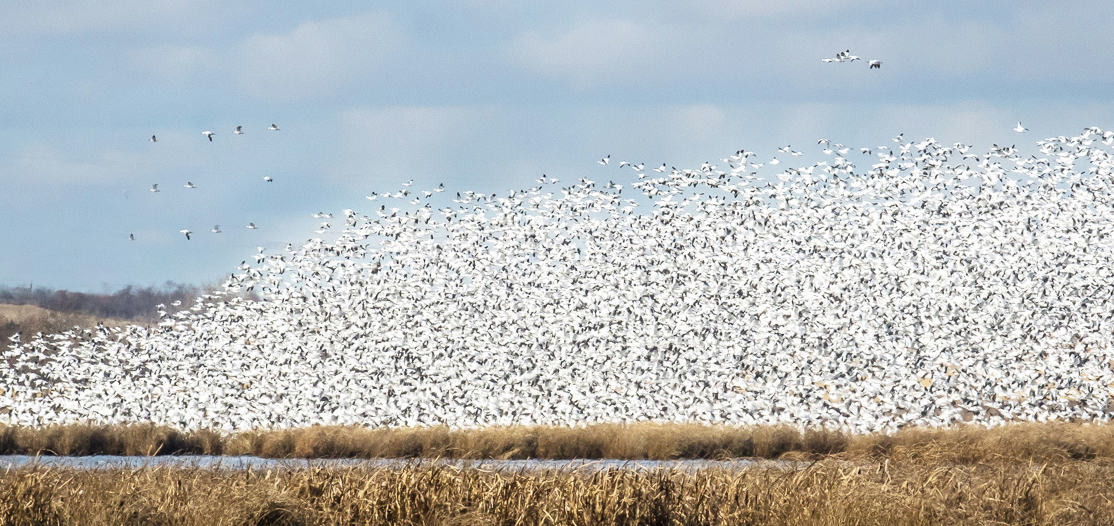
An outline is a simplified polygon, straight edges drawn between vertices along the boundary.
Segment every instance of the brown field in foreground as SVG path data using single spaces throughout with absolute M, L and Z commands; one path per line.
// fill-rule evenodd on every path
M 1075 460 L 1114 459 L 1114 424 L 1048 423 L 1023 423 L 991 428 L 964 426 L 940 429 L 908 428 L 892 434 L 848 434 L 827 429 L 800 430 L 787 426 L 730 427 L 689 424 L 606 424 L 581 427 L 524 426 L 453 430 L 444 427 L 410 428 L 312 427 L 287 430 L 257 431 L 228 435 L 210 431 L 183 432 L 149 424 L 111 426 L 73 425 L 38 428 L 0 426 L 0 454 L 93 455 L 164 455 L 173 454 L 250 455 L 272 458 L 441 458 L 464 459 L 649 459 L 654 460 L 751 458 L 813 460 L 828 458 L 851 460 L 970 464 L 1001 459 L 1042 463 Z
M 319 468 L 237 471 L 166 467 L 116 470 L 83 470 L 30 467 L 0 472 L 0 525 L 329 525 L 333 524 L 488 525 L 892 525 L 917 526 L 995 524 L 1061 525 L 1114 523 L 1114 465 L 1092 461 L 1067 461 L 1049 465 L 1001 461 L 962 465 L 929 465 L 918 462 L 884 462 L 857 465 L 835 459 L 786 467 L 767 466 L 736 470 L 703 469 L 698 471 L 613 469 L 596 472 L 565 470 L 496 471 L 427 464 L 396 468 Z

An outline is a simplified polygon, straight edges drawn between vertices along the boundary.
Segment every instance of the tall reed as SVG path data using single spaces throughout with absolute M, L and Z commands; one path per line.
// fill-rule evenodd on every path
M 1015 424 L 992 428 L 965 426 L 941 429 L 909 428 L 893 434 L 851 434 L 825 429 L 800 430 L 786 426 L 731 427 L 690 424 L 596 424 L 584 427 L 499 427 L 454 430 L 444 427 L 409 428 L 312 427 L 284 430 L 252 431 L 228 435 L 206 430 L 185 432 L 149 424 L 106 426 L 82 424 L 35 428 L 0 426 L 0 454 L 90 455 L 95 454 L 130 455 L 176 454 L 251 455 L 272 458 L 435 458 L 488 459 L 624 459 L 628 460 L 717 459 L 749 457 L 775 459 L 818 459 L 826 457 L 960 463 L 973 463 L 996 458 L 1023 459 L 1041 462 L 1114 458 L 1114 425 L 1069 423 Z
M 403 468 L 326 468 L 237 471 L 178 468 L 83 470 L 31 467 L 0 472 L 0 525 L 174 524 L 179 525 L 357 525 L 402 524 L 418 526 L 475 524 L 494 525 L 861 525 L 1106 524 L 1114 519 L 1114 467 L 1100 463 L 1072 461 L 1053 467 L 1020 462 L 986 462 L 973 465 L 931 465 L 887 462 L 855 465 L 836 459 L 788 467 L 765 467 L 737 470 L 706 469 L 694 472 L 664 470 L 542 471 L 491 471 L 422 463 Z

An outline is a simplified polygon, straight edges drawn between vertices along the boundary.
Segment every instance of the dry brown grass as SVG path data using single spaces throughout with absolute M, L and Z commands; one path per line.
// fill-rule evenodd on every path
M 1056 462 L 1070 460 L 1114 459 L 1114 424 L 1094 424 L 1053 422 L 1049 423 L 1017 423 L 989 429 L 977 426 L 961 426 L 950 428 L 908 428 L 892 435 L 873 434 L 854 437 L 848 451 L 851 455 L 874 458 L 888 458 L 900 461 L 971 463 L 1001 459 L 1040 462 Z
M 34 334 L 31 330 L 37 331 L 42 324 L 42 328 L 53 327 L 60 325 L 62 330 L 78 326 L 86 327 L 95 325 L 99 322 L 109 326 L 122 326 L 132 322 L 121 319 L 101 317 L 89 314 L 51 310 L 32 305 L 16 305 L 0 303 L 0 323 L 11 323 L 22 326 L 27 326 L 29 336 Z
M 100 317 L 78 313 L 54 311 L 31 305 L 14 305 L 0 303 L 0 349 L 7 348 L 11 343 L 9 339 L 13 334 L 20 333 L 25 341 L 30 341 L 37 333 L 54 334 L 69 330 L 74 327 L 89 328 L 101 323 L 107 326 L 122 326 L 128 323 L 135 323 L 124 320 Z
M 275 431 L 248 432 L 231 437 L 226 448 L 230 453 L 279 458 L 414 458 L 524 459 L 533 458 L 556 459 L 718 459 L 748 457 L 778 458 L 787 453 L 821 456 L 845 451 L 851 437 L 838 431 L 810 430 L 803 433 L 789 426 L 736 427 L 689 424 L 640 424 L 602 424 L 583 427 L 529 426 L 455 430 L 443 427 L 403 429 L 396 428 L 314 427 Z
M 62 456 L 109 455 L 143 456 L 158 455 L 222 455 L 226 437 L 211 431 L 200 431 L 185 433 L 167 427 L 145 424 L 106 426 L 76 424 L 72 425 L 31 428 L 0 425 L 0 454 L 58 455 Z
M 596 425 L 584 427 L 502 427 L 456 430 L 443 427 L 409 428 L 315 427 L 224 435 L 210 431 L 183 432 L 148 424 L 117 426 L 78 425 L 25 428 L 0 425 L 0 454 L 35 454 L 68 455 L 110 454 L 123 455 L 173 454 L 253 455 L 270 458 L 450 458 L 473 459 L 623 459 L 627 460 L 716 459 L 752 457 L 774 459 L 818 459 L 830 457 L 844 459 L 910 461 L 929 463 L 969 464 L 998 459 L 1050 462 L 1114 458 L 1114 424 L 1047 423 L 1014 424 L 990 429 L 976 426 L 962 426 L 944 429 L 909 428 L 893 434 L 854 435 L 823 429 L 801 431 L 787 426 L 740 427 L 641 423 Z
M 1049 467 L 1014 461 L 960 466 L 928 466 L 918 463 L 887 463 L 856 466 L 836 459 L 788 468 L 766 467 L 737 470 L 668 471 L 607 470 L 599 472 L 539 471 L 498 472 L 433 465 L 415 465 L 402 468 L 324 468 L 236 472 L 186 468 L 144 468 L 133 470 L 79 470 L 31 467 L 0 473 L 0 525 L 79 525 L 104 524 L 256 525 L 397 524 L 422 525 L 856 525 L 1111 524 L 1114 520 L 1114 467 L 1104 463 L 1071 461 Z

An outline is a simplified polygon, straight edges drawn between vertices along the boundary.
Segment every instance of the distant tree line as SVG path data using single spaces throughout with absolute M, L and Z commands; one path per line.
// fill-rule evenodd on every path
M 32 305 L 63 313 L 83 314 L 100 317 L 152 322 L 157 320 L 156 305 L 165 304 L 170 312 L 177 310 L 170 306 L 172 302 L 182 301 L 182 309 L 192 305 L 195 298 L 207 291 L 196 286 L 167 282 L 161 286 L 140 287 L 129 285 L 113 293 L 97 294 L 40 288 L 22 287 L 0 287 L 0 303 L 19 305 Z

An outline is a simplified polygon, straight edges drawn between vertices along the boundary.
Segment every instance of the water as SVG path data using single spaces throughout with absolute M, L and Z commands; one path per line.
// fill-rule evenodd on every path
M 747 459 L 723 461 L 699 460 L 679 460 L 667 461 L 645 460 L 582 459 L 562 460 L 537 459 L 533 460 L 377 459 L 273 459 L 248 456 L 155 456 L 149 457 L 100 455 L 75 457 L 69 456 L 46 456 L 9 455 L 0 457 L 0 470 L 32 466 L 86 469 L 133 469 L 147 467 L 164 467 L 232 470 L 259 469 L 302 469 L 312 467 L 350 467 L 397 468 L 438 465 L 501 471 L 546 470 L 578 470 L 599 471 L 609 469 L 647 470 L 668 469 L 691 471 L 702 469 L 739 469 L 775 466 L 781 467 L 790 466 L 793 462 Z

